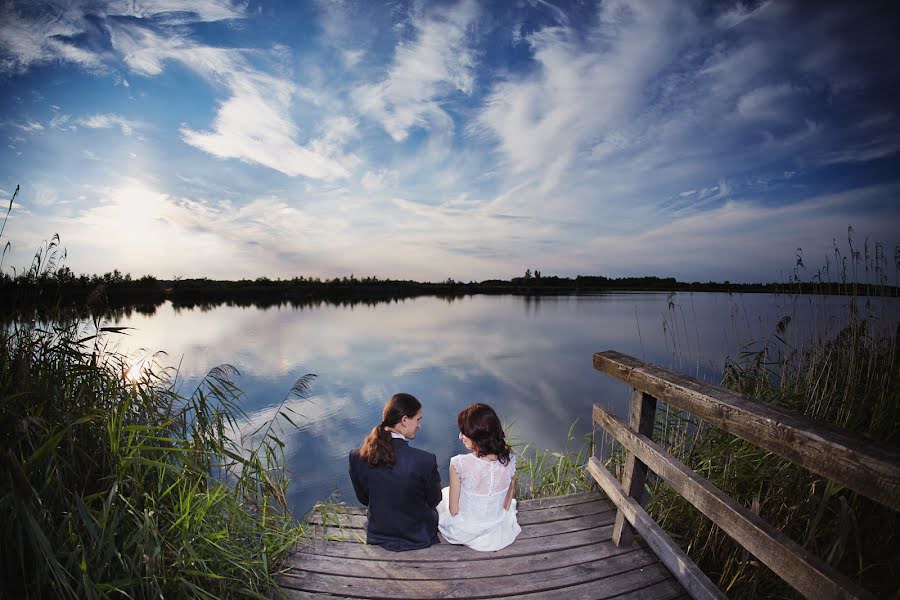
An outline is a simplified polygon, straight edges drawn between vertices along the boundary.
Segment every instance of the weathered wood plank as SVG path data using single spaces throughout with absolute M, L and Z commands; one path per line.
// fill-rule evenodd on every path
M 651 438 L 655 422 L 656 406 L 656 398 L 634 389 L 630 402 L 630 424 L 632 429 Z M 634 497 L 640 506 L 645 506 L 644 493 L 647 471 L 647 466 L 632 453 L 627 453 L 622 484 L 627 496 Z M 628 545 L 632 542 L 633 531 L 627 523 L 623 513 L 620 509 L 617 514 L 612 534 L 612 540 L 617 545 Z
M 397 563 L 390 560 L 364 560 L 299 553 L 293 557 L 292 568 L 285 572 L 304 571 L 338 575 L 352 574 L 359 577 L 397 579 L 447 579 L 462 578 L 475 573 L 480 577 L 485 577 L 534 572 L 578 564 L 636 551 L 650 552 L 645 548 L 620 548 L 606 542 L 552 551 L 534 555 L 465 560 L 446 562 L 403 563 L 403 568 L 397 569 Z
M 569 600 L 605 600 L 613 597 L 631 600 L 682 600 L 687 598 L 682 587 L 675 582 L 664 568 L 658 562 L 651 565 L 613 577 L 552 590 L 511 596 L 494 596 L 494 600 L 558 600 L 562 598 Z M 351 596 L 323 595 L 319 593 L 285 589 L 285 596 L 291 600 L 319 600 L 324 597 L 334 600 L 350 600 Z M 475 595 L 472 600 L 490 597 L 482 595 Z M 391 596 L 399 600 L 402 596 Z
M 684 553 L 633 498 L 627 497 L 622 487 L 596 457 L 591 457 L 588 464 L 588 470 L 607 495 L 612 500 L 641 535 L 645 541 L 693 598 L 697 600 L 721 600 L 726 597 Z
M 676 580 L 669 578 L 642 588 L 627 592 L 627 600 L 690 600 L 690 596 L 686 594 L 684 589 Z
M 690 377 L 614 351 L 594 353 L 594 367 L 673 406 L 693 414 L 711 424 L 860 493 L 895 510 L 900 510 L 900 448 L 872 442 L 848 432 L 826 425 L 787 409 L 762 404 L 747 396 L 699 381 Z
M 517 514 L 517 520 L 521 526 L 565 520 L 575 517 L 593 515 L 617 509 L 607 498 L 602 499 L 573 505 L 534 510 L 522 511 Z M 320 514 L 311 514 L 307 523 L 314 525 L 322 525 L 325 520 L 327 525 L 358 529 L 365 529 L 367 518 L 364 514 L 344 514 L 323 519 Z
M 595 489 L 591 491 L 545 498 L 522 500 L 518 502 L 518 512 L 522 512 L 552 508 L 556 508 L 595 501 L 604 499 L 603 494 Z M 339 514 L 348 515 L 366 515 L 366 507 L 341 503 L 334 505 L 326 505 L 325 513 L 329 514 L 336 510 Z M 323 513 L 319 509 L 321 505 L 316 505 L 309 513 L 310 519 Z
M 683 593 L 683 589 L 672 580 L 672 576 L 661 563 L 656 562 L 646 566 L 610 577 L 588 581 L 562 588 L 523 594 L 500 596 L 496 600 L 559 600 L 563 598 L 567 600 L 605 600 L 609 598 L 626 598 L 631 599 L 632 595 L 652 585 L 669 581 L 670 591 L 671 596 L 665 595 L 655 600 L 660 600 L 677 595 L 675 592 L 679 590 Z M 664 590 L 657 590 L 664 594 Z
M 594 405 L 593 415 L 596 422 L 602 426 L 626 448 L 642 460 L 680 494 L 736 541 L 801 593 L 812 598 L 874 598 L 870 593 L 859 587 L 773 527 L 759 516 L 739 504 L 665 451 L 645 436 L 633 433 L 618 419 Z
M 568 506 L 582 503 L 595 501 L 604 498 L 603 494 L 595 489 L 591 491 L 552 497 L 522 500 L 519 503 L 518 510 L 523 512 L 533 510 L 538 510 Z
M 423 580 L 397 579 L 379 579 L 298 571 L 291 572 L 280 579 L 280 584 L 286 588 L 372 598 L 465 598 L 519 595 L 543 591 L 550 591 L 631 572 L 657 563 L 657 559 L 651 554 L 639 551 L 625 553 L 575 565 L 568 565 L 542 571 L 499 576 L 479 577 L 475 572 L 463 578 Z
M 547 537 L 518 540 L 504 549 L 494 552 L 476 552 L 464 546 L 441 544 L 424 549 L 401 552 L 390 552 L 375 546 L 364 544 L 336 541 L 307 540 L 297 548 L 295 552 L 315 553 L 327 556 L 374 560 L 391 560 L 398 563 L 415 562 L 429 562 L 473 560 L 473 552 L 484 559 L 500 556 L 522 556 L 590 545 L 610 540 L 611 526 L 603 526 L 595 528 Z M 289 563 L 293 563 L 293 554 L 287 558 Z
M 538 537 L 544 537 L 562 533 L 578 531 L 604 525 L 613 524 L 616 515 L 615 508 L 610 508 L 602 513 L 574 517 L 569 519 L 533 524 L 521 524 L 522 530 L 516 541 Z M 364 543 L 366 539 L 365 529 L 360 528 L 353 528 L 313 525 L 308 531 L 308 536 L 314 539 L 328 539 Z

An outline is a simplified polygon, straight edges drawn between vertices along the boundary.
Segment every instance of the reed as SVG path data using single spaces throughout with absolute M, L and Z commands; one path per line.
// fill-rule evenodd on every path
M 303 527 L 291 518 L 284 499 L 288 481 L 281 452 L 283 444 L 270 427 L 250 435 L 251 443 L 236 434 L 244 421 L 235 369 L 225 364 L 212 370 L 190 395 L 180 395 L 173 387 L 173 372 L 160 367 L 153 354 L 137 364 L 107 348 L 107 341 L 118 329 L 60 321 L 52 326 L 20 320 L 0 328 L 0 572 L 0 597 L 29 598 L 270 597 L 278 592 L 273 580 L 286 553 L 303 534 Z M 33 268 L 55 269 L 52 249 L 42 248 Z M 304 376 L 288 395 L 301 397 L 307 392 L 310 376 Z M 290 419 L 283 405 L 276 419 Z
M 529 442 L 512 441 L 516 457 L 517 498 L 524 500 L 565 495 L 589 490 L 592 486 L 592 479 L 585 469 L 588 460 L 594 452 L 594 443 L 593 436 L 589 434 L 580 439 L 572 434 L 579 420 L 577 418 L 569 428 L 563 450 L 559 451 L 538 448 Z M 511 427 L 506 427 L 507 432 Z
M 233 436 L 244 416 L 238 404 L 239 391 L 232 380 L 237 371 L 227 366 L 214 368 L 190 397 L 173 393 L 166 372 L 149 363 L 137 379 L 126 358 L 104 350 L 103 335 L 82 336 L 75 326 L 48 330 L 21 325 L 3 334 L 0 350 L 0 436 L 4 450 L 0 471 L 5 484 L 0 495 L 2 579 L 10 597 L 99 598 L 120 595 L 135 597 L 264 597 L 272 588 L 280 560 L 303 532 L 290 516 L 285 501 L 286 480 L 280 440 L 270 435 L 250 449 Z
M 883 250 L 876 244 L 873 251 L 854 248 L 851 229 L 847 258 L 836 249 L 835 264 L 841 265 L 838 277 L 847 294 L 838 304 L 824 297 L 788 295 L 777 300 L 788 309 L 763 338 L 742 345 L 742 352 L 725 362 L 721 385 L 775 405 L 782 406 L 879 442 L 896 444 L 900 436 L 900 363 L 897 356 L 900 337 L 896 298 L 854 296 L 854 278 L 875 278 L 874 284 L 886 285 L 887 264 Z M 880 597 L 894 597 L 900 577 L 900 551 L 897 546 L 898 520 L 896 512 L 682 413 L 667 407 L 659 412 L 654 437 L 673 454 L 725 492 L 761 516 L 798 543 Z M 658 479 L 650 478 L 648 511 L 731 598 L 794 598 L 800 596 Z M 803 311 L 803 321 L 814 323 L 810 329 L 797 329 L 797 311 Z M 833 268 L 829 264 L 814 275 L 814 283 Z M 674 328 L 670 328 L 672 346 L 676 348 Z M 682 334 L 680 350 L 688 347 Z

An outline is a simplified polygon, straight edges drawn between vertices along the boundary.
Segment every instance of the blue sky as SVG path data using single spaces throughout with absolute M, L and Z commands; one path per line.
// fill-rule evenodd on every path
M 772 281 L 787 278 L 799 246 L 809 267 L 823 266 L 835 239 L 844 247 L 848 228 L 885 246 L 891 267 L 900 236 L 900 73 L 897 11 L 888 2 L 549 2 L 543 1 L 455 2 L 131 0 L 118 2 L 4 2 L 0 10 L 0 136 L 0 189 L 8 199 L 17 184 L 22 188 L 4 233 L 13 247 L 2 268 L 26 266 L 41 241 L 59 233 L 73 271 L 218 278 L 365 275 L 464 281 L 521 275 L 527 267 L 548 274 L 659 275 L 688 280 Z

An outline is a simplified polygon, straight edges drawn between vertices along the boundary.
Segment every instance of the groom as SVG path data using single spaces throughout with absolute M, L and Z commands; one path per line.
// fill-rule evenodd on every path
M 389 551 L 403 551 L 424 548 L 439 542 L 437 506 L 441 499 L 441 482 L 434 454 L 408 446 L 421 426 L 422 412 L 420 403 L 413 395 L 401 393 L 391 397 L 384 407 L 382 423 L 376 426 L 366 438 L 361 447 L 350 452 L 349 467 L 352 483 L 358 500 L 368 508 L 367 543 L 380 546 Z

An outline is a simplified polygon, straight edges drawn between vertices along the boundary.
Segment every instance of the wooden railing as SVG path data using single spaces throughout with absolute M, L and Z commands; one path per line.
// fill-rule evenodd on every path
M 594 353 L 594 368 L 632 386 L 629 425 L 594 404 L 592 419 L 622 445 L 627 453 L 621 485 L 595 456 L 588 463 L 589 472 L 619 510 L 612 535 L 616 545 L 631 543 L 632 527 L 638 532 L 694 598 L 725 598 L 718 589 L 644 511 L 643 490 L 648 469 L 654 472 L 726 533 L 799 592 L 810 598 L 874 598 L 872 594 L 861 588 L 704 479 L 652 441 L 657 400 L 694 415 L 708 423 L 808 469 L 895 510 L 900 510 L 900 451 L 864 439 L 787 410 L 762 404 L 748 397 L 639 360 L 613 351 Z

